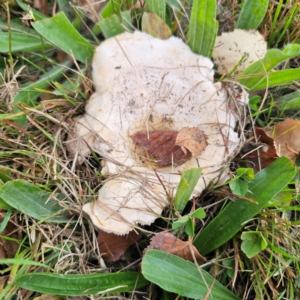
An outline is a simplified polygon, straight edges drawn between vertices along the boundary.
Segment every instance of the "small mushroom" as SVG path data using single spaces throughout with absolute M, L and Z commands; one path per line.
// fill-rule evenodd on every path
M 213 53 L 213 57 L 214 61 L 217 66 L 218 73 L 222 74 L 228 74 L 237 67 L 235 74 L 239 74 L 240 73 L 253 63 L 264 57 L 267 51 L 267 44 L 262 35 L 258 31 L 252 30 L 248 31 L 240 29 L 236 29 L 232 32 L 226 32 L 216 38 Z
M 161 213 L 164 207 L 171 204 L 179 182 L 182 171 L 199 167 L 203 168 L 202 175 L 194 191 L 195 196 L 200 194 L 210 181 L 219 182 L 229 178 L 227 163 L 239 145 L 239 138 L 235 131 L 236 117 L 228 106 L 228 91 L 219 84 L 213 82 L 213 64 L 211 60 L 196 54 L 179 38 L 173 37 L 166 40 L 161 40 L 139 31 L 132 33 L 125 33 L 109 39 L 96 48 L 93 64 L 93 79 L 96 90 L 86 105 L 86 113 L 75 123 L 73 136 L 69 138 L 68 147 L 69 151 L 81 160 L 93 150 L 103 157 L 103 165 L 102 174 L 108 177 L 100 190 L 98 199 L 83 206 L 83 210 L 89 215 L 95 225 L 105 231 L 121 235 L 128 233 L 138 224 L 151 224 Z M 243 104 L 247 103 L 247 93 L 242 93 L 237 101 Z

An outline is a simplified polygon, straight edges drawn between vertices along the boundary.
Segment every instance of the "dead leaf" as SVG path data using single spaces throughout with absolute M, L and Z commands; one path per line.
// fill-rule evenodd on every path
M 274 144 L 274 140 L 270 137 L 267 134 L 262 128 L 255 128 L 258 141 L 256 142 L 251 142 L 244 146 L 242 150 L 241 149 L 241 154 L 247 154 L 242 156 L 242 159 L 245 159 L 247 167 L 254 169 L 255 173 L 259 172 L 262 169 L 268 166 L 278 158 Z
M 154 37 L 162 39 L 167 39 L 171 37 L 172 33 L 168 25 L 155 13 L 149 13 L 145 12 L 143 13 L 142 22 L 142 28 L 143 32 L 147 33 Z
M 206 260 L 189 241 L 185 242 L 177 238 L 177 237 L 170 233 L 164 232 L 163 232 L 154 236 L 151 240 L 151 241 L 149 245 L 144 251 L 145 253 L 147 250 L 154 249 L 161 250 L 178 256 L 182 258 L 193 262 L 194 261 L 193 256 L 194 253 L 195 260 L 206 261 Z M 191 251 L 193 251 L 193 254 L 192 253 Z
M 19 247 L 19 244 L 15 241 L 3 238 L 0 238 L 0 257 L 1 259 L 6 258 L 13 258 L 15 255 Z M 15 225 L 13 223 L 9 222 L 6 227 L 1 233 L 1 236 L 15 239 L 19 239 L 20 237 Z M 1 222 L 4 218 L 0 218 Z
M 103 231 L 100 231 L 97 237 L 97 240 L 99 245 L 100 253 L 105 257 L 107 261 L 114 262 L 122 258 L 127 249 L 142 237 L 142 235 L 140 232 L 134 231 L 129 232 L 129 234 L 121 236 L 120 235 L 116 235 L 112 233 L 107 233 Z
M 274 126 L 273 130 L 267 132 L 268 135 L 274 139 L 275 146 L 277 153 L 279 157 L 283 156 L 287 156 L 289 158 L 294 162 L 300 150 L 300 121 L 293 119 L 287 119 L 282 122 L 278 123 Z
M 173 131 L 149 131 L 151 132 L 143 131 L 139 131 L 131 136 L 135 143 L 139 145 L 146 153 L 145 157 L 148 157 L 158 167 L 163 167 L 173 165 L 178 166 L 184 163 L 192 157 L 191 151 L 183 151 L 181 147 L 176 145 L 176 138 L 179 132 Z
M 37 9 L 42 13 L 47 16 L 48 14 L 48 1 L 44 0 L 34 0 L 34 2 L 33 7 Z
M 200 154 L 206 146 L 207 145 L 206 140 L 205 134 L 199 129 L 195 127 L 192 128 L 186 127 L 179 131 L 177 136 L 176 139 L 175 144 L 184 148 L 190 151 L 193 157 L 197 156 L 201 155 Z

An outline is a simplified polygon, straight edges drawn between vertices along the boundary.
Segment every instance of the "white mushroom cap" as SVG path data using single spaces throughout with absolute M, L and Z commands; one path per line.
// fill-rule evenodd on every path
M 93 62 L 93 76 L 96 92 L 87 103 L 85 115 L 78 120 L 74 129 L 77 139 L 68 145 L 70 151 L 84 158 L 92 150 L 100 154 L 105 159 L 102 174 L 108 176 L 107 182 L 102 186 L 97 202 L 85 204 L 83 208 L 90 216 L 97 227 L 116 234 L 125 234 L 132 230 L 136 224 L 151 224 L 160 214 L 162 210 L 170 202 L 165 191 L 173 198 L 183 170 L 199 167 L 203 168 L 202 176 L 194 192 L 198 196 L 211 180 L 220 180 L 220 173 L 223 181 L 227 178 L 226 163 L 236 148 L 239 142 L 237 134 L 234 130 L 236 120 L 227 105 L 227 93 L 220 83 L 213 84 L 213 64 L 209 59 L 193 53 L 187 45 L 175 36 L 163 41 L 141 32 L 134 33 L 125 33 L 105 41 L 96 50 Z M 154 170 L 145 165 L 137 154 L 137 147 L 131 136 L 138 131 L 152 131 L 163 130 L 178 131 L 187 127 L 195 127 L 201 129 L 207 137 L 207 146 L 199 156 L 192 158 L 179 166 L 168 166 Z
M 218 73 L 223 74 L 229 74 L 239 63 L 242 58 L 243 60 L 237 68 L 235 74 L 238 74 L 244 70 L 250 65 L 255 62 L 264 57 L 267 51 L 267 44 L 262 35 L 257 31 L 253 30 L 247 31 L 240 29 L 236 29 L 232 32 L 221 33 L 223 34 L 217 37 L 214 47 L 213 53 L 213 57 L 214 61 L 217 66 Z

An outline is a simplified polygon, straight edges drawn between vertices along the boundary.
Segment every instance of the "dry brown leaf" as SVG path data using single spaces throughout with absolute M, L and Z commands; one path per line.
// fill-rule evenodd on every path
M 282 122 L 278 123 L 274 126 L 273 130 L 267 132 L 268 135 L 273 138 L 278 157 L 286 156 L 293 161 L 295 160 L 300 150 L 300 121 L 293 119 L 287 119 Z
M 266 134 L 266 132 L 261 128 L 256 128 L 256 135 L 258 139 L 257 143 L 251 142 L 246 145 L 241 151 L 241 154 L 246 154 L 242 156 L 246 161 L 247 167 L 254 169 L 255 173 L 259 172 L 262 169 L 268 166 L 278 158 L 274 144 L 274 140 Z M 260 164 L 259 162 L 260 159 Z
M 175 144 L 179 146 L 183 147 L 183 149 L 186 149 L 191 152 L 192 156 L 195 157 L 199 155 L 203 151 L 207 144 L 205 134 L 198 128 L 194 127 L 192 128 L 186 127 L 182 129 L 178 132 L 178 133 Z
M 177 238 L 177 237 L 170 233 L 164 232 L 163 232 L 156 235 L 152 238 L 150 243 L 148 247 L 146 248 L 144 252 L 151 249 L 155 249 L 164 251 L 178 256 L 182 258 L 193 262 L 194 261 L 193 257 L 193 253 L 195 258 L 198 261 L 204 261 L 206 260 L 190 242 L 188 241 L 185 242 Z
M 122 258 L 127 249 L 142 237 L 142 233 L 135 231 L 131 231 L 129 234 L 121 236 L 120 235 L 116 235 L 112 233 L 107 233 L 103 231 L 100 231 L 97 237 L 98 242 L 101 255 L 106 258 L 107 261 L 114 262 Z
M 44 0 L 34 0 L 34 2 L 33 7 L 37 9 L 42 13 L 47 16 L 48 14 L 48 1 Z
M 178 166 L 184 163 L 192 157 L 191 153 L 188 151 L 183 151 L 181 146 L 175 145 L 176 138 L 179 132 L 175 131 L 149 131 L 151 132 L 143 131 L 139 131 L 134 134 L 131 137 L 134 141 L 137 144 L 146 152 L 144 156 L 149 158 L 153 164 L 154 164 L 158 167 L 163 167 L 173 165 Z

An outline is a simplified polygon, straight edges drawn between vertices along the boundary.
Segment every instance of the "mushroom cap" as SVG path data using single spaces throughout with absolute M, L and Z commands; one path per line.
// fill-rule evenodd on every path
M 70 151 L 84 157 L 92 150 L 104 157 L 102 173 L 108 177 L 107 181 L 100 190 L 98 200 L 93 203 L 85 204 L 83 208 L 90 216 L 95 225 L 103 230 L 117 234 L 126 234 L 138 224 L 151 224 L 175 195 L 182 171 L 199 167 L 203 168 L 202 175 L 193 193 L 198 196 L 210 181 L 226 180 L 229 176 L 226 167 L 226 162 L 233 154 L 239 143 L 238 135 L 234 130 L 236 119 L 228 106 L 227 91 L 218 83 L 213 82 L 213 63 L 209 59 L 196 54 L 179 38 L 172 37 L 167 40 L 161 40 L 141 32 L 122 34 L 104 41 L 96 50 L 93 62 L 93 79 L 96 91 L 86 105 L 86 113 L 76 123 L 74 131 L 77 138 L 68 146 Z M 198 128 L 205 133 L 207 146 L 198 156 L 193 157 L 179 166 L 169 166 L 155 169 L 146 165 L 139 154 L 139 149 L 130 136 L 139 131 L 179 131 L 185 128 Z M 248 102 L 243 93 L 242 102 Z M 164 147 L 163 143 L 157 147 Z
M 226 32 L 216 38 L 216 41 L 214 46 L 213 55 L 214 62 L 216 63 L 218 73 L 223 74 L 228 74 L 238 65 L 237 69 L 235 74 L 238 74 L 244 70 L 250 65 L 255 62 L 264 57 L 267 51 L 267 44 L 262 35 L 258 31 L 252 30 L 248 31 L 240 29 L 236 29 L 232 32 Z

